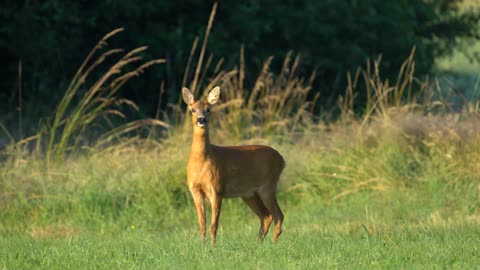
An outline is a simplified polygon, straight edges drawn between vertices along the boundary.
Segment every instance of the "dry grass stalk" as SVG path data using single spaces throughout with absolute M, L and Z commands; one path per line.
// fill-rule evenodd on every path
M 215 2 L 212 8 L 209 19 L 205 34 L 204 39 L 200 53 L 199 59 L 198 61 L 196 70 L 195 75 L 190 88 L 193 94 L 197 93 L 196 92 L 196 88 L 198 83 L 198 80 L 202 66 L 203 60 L 207 45 L 210 32 L 213 25 L 213 21 L 216 13 L 217 3 Z
M 53 161 L 60 162 L 68 151 L 76 148 L 83 138 L 83 134 L 87 127 L 100 117 L 107 118 L 109 114 L 124 117 L 122 112 L 112 107 L 123 104 L 139 109 L 132 101 L 124 99 L 119 99 L 115 95 L 124 84 L 132 78 L 144 72 L 144 70 L 155 64 L 165 63 L 164 59 L 157 59 L 146 62 L 128 72 L 123 71 L 128 65 L 140 61 L 142 57 L 137 55 L 147 50 L 146 46 L 136 48 L 128 52 L 124 55 L 116 62 L 110 66 L 106 72 L 89 87 L 76 104 L 73 103 L 73 100 L 84 86 L 88 78 L 106 59 L 124 51 L 121 49 L 112 49 L 107 51 L 92 61 L 93 58 L 97 51 L 107 44 L 107 40 L 124 29 L 119 28 L 109 33 L 103 37 L 89 54 L 78 70 L 53 115 L 51 123 L 46 126 L 40 133 L 39 140 L 37 140 L 37 146 L 43 142 L 42 137 L 46 136 L 46 156 L 47 162 Z M 129 131 L 131 127 L 138 127 L 138 123 L 147 123 L 145 122 L 137 122 L 131 125 L 125 125 L 125 129 Z M 148 124 L 158 124 L 166 127 L 167 123 L 161 123 L 157 120 L 148 122 Z M 124 133 L 117 129 L 113 129 L 117 132 Z

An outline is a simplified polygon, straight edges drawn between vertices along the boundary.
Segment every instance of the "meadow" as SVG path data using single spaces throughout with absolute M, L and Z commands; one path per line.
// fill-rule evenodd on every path
M 147 49 L 143 47 L 126 53 L 98 79 L 89 79 L 90 72 L 103 63 L 102 59 L 121 52 L 114 49 L 94 57 L 114 31 L 102 40 L 79 70 L 51 118 L 44 121 L 36 135 L 20 141 L 13 141 L 1 153 L 0 177 L 0 265 L 2 269 L 153 268 L 168 269 L 285 269 L 352 268 L 356 269 L 429 268 L 471 269 L 480 266 L 480 104 L 477 99 L 460 100 L 434 81 L 415 78 L 414 51 L 400 69 L 397 80 L 389 82 L 380 76 L 380 61 L 373 62 L 349 77 L 349 84 L 335 111 L 315 111 L 315 101 L 322 97 L 309 98 L 314 76 L 303 78 L 296 75 L 301 59 L 288 55 L 280 72 L 270 71 L 268 59 L 251 89 L 245 89 L 243 65 L 231 70 L 215 70 L 214 74 L 196 73 L 192 85 L 202 85 L 198 97 L 217 85 L 221 85 L 221 102 L 212 112 L 211 142 L 221 145 L 262 143 L 273 146 L 286 158 L 287 166 L 280 181 L 279 202 L 285 215 L 283 234 L 276 243 L 272 242 L 270 233 L 263 242 L 257 242 L 258 218 L 238 199 L 226 200 L 223 205 L 217 245 L 201 244 L 193 203 L 185 183 L 185 168 L 191 142 L 190 119 L 181 103 L 172 104 L 155 119 L 143 119 L 120 124 L 111 120 L 125 115 L 124 107 L 114 107 L 119 104 L 135 108 L 133 102 L 116 98 L 116 94 L 122 85 L 151 65 L 163 63 L 160 59 L 142 64 L 127 73 L 122 68 L 141 59 L 136 55 Z M 359 88 L 366 94 L 362 109 L 358 109 Z

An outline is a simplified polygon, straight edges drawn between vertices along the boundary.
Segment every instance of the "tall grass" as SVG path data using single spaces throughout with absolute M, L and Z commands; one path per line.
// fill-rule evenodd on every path
M 339 118 L 332 118 L 314 113 L 319 94 L 311 98 L 316 72 L 305 78 L 298 75 L 301 58 L 290 53 L 285 58 L 280 70 L 271 70 L 272 58 L 267 59 L 254 81 L 246 77 L 242 49 L 238 67 L 224 70 L 220 59 L 212 72 L 213 56 L 204 61 L 207 39 L 215 13 L 214 5 L 198 60 L 194 60 L 199 38 L 194 42 L 184 78 L 184 85 L 189 84 L 203 98 L 213 86 L 221 85 L 221 103 L 211 112 L 212 142 L 216 144 L 236 144 L 263 143 L 275 146 L 287 160 L 287 166 L 280 183 L 279 200 L 285 213 L 285 233 L 276 245 L 252 244 L 259 220 L 238 200 L 226 200 L 223 206 L 219 245 L 214 248 L 199 248 L 192 235 L 196 233 L 195 213 L 185 182 L 185 168 L 192 137 L 189 117 L 181 103 L 169 104 L 165 110 L 158 110 L 155 119 L 145 119 L 119 124 L 113 118 L 126 116 L 122 104 L 137 108 L 133 102 L 116 96 L 123 85 L 152 65 L 162 63 L 161 59 L 141 63 L 141 54 L 147 47 L 140 47 L 125 53 L 120 49 L 109 49 L 101 53 L 107 41 L 124 29 L 114 30 L 101 39 L 82 64 L 51 117 L 44 121 L 36 136 L 12 144 L 1 152 L 0 177 L 0 247 L 8 251 L 0 256 L 0 264 L 4 267 L 35 265 L 92 266 L 92 260 L 85 261 L 78 254 L 100 254 L 101 260 L 93 260 L 95 267 L 169 265 L 178 267 L 179 263 L 192 268 L 212 268 L 202 263 L 231 268 L 247 262 L 246 268 L 316 267 L 315 263 L 334 267 L 351 265 L 403 268 L 412 265 L 430 265 L 431 261 L 442 267 L 475 265 L 469 254 L 474 253 L 480 215 L 480 100 L 470 99 L 460 107 L 451 103 L 439 83 L 428 78 L 415 78 L 414 50 L 399 69 L 398 77 L 392 83 L 381 76 L 381 58 L 367 64 L 352 75 L 347 76 L 348 86 L 338 103 Z M 168 131 L 158 136 L 154 129 L 159 126 Z M 130 133 L 140 128 L 146 129 L 142 136 Z M 97 78 L 93 76 L 101 67 L 106 71 Z M 245 81 L 255 82 L 249 87 Z M 251 236 L 252 242 L 243 240 Z
M 212 142 L 218 144 L 263 143 L 273 145 L 286 157 L 287 167 L 281 181 L 279 199 L 286 212 L 286 231 L 307 233 L 331 230 L 348 235 L 353 227 L 362 229 L 368 237 L 377 235 L 381 229 L 406 226 L 418 228 L 448 224 L 479 224 L 480 137 L 479 102 L 473 99 L 461 109 L 452 109 L 434 81 L 414 77 L 414 50 L 411 55 L 400 68 L 397 79 L 392 84 L 381 76 L 381 58 L 348 77 L 349 83 L 344 95 L 339 101 L 340 118 L 334 120 L 315 114 L 315 104 L 319 96 L 311 98 L 315 72 L 306 78 L 298 75 L 301 58 L 288 53 L 280 70 L 271 70 L 271 58 L 266 60 L 261 71 L 253 81 L 245 77 L 242 52 L 239 66 L 228 70 L 221 70 L 221 59 L 212 73 L 208 72 L 212 59 L 197 61 L 194 78 L 198 96 L 204 96 L 213 86 L 220 85 L 222 102 L 212 111 Z M 4 152 L 5 158 L 0 167 L 0 233 L 29 235 L 33 238 L 61 238 L 87 234 L 116 235 L 120 233 L 193 231 L 196 227 L 191 199 L 185 186 L 185 167 L 191 141 L 191 129 L 186 112 L 180 104 L 168 104 L 167 110 L 158 112 L 159 119 L 143 119 L 121 125 L 105 124 L 98 129 L 99 123 L 109 123 L 110 116 L 124 117 L 125 112 L 114 105 L 125 104 L 135 108 L 135 103 L 115 96 L 127 81 L 153 64 L 162 63 L 164 60 L 152 60 L 124 72 L 126 67 L 138 61 L 146 46 L 125 53 L 118 49 L 111 49 L 94 57 L 121 28 L 106 35 L 94 48 L 80 68 L 52 116 L 32 139 L 23 141 L 20 145 L 33 140 L 36 148 L 23 154 L 13 151 Z M 239 219 L 244 220 L 251 232 L 257 226 L 255 218 L 246 221 L 249 211 L 234 200 L 225 202 L 222 224 L 236 228 Z M 113 56 L 122 53 L 121 57 L 106 67 L 106 72 L 98 78 L 92 78 L 93 72 Z M 152 125 L 159 125 L 168 130 L 163 136 L 155 138 Z M 147 129 L 148 137 L 136 136 L 128 133 L 141 127 Z M 194 61 L 189 59 L 186 75 Z M 192 48 L 192 59 L 195 52 L 197 41 Z M 90 134 L 102 131 L 98 137 Z M 191 76 L 185 75 L 186 85 Z M 250 88 L 246 80 L 254 82 Z
M 79 68 L 58 104 L 50 119 L 44 121 L 37 135 L 19 142 L 19 144 L 35 140 L 37 154 L 44 155 L 47 163 L 54 162 L 58 164 L 65 158 L 67 154 L 86 146 L 96 146 L 85 144 L 85 140 L 90 138 L 88 133 L 99 132 L 91 127 L 100 117 L 109 123 L 111 116 L 125 118 L 124 113 L 118 109 L 121 105 L 127 105 L 134 109 L 138 109 L 135 103 L 127 99 L 119 98 L 116 94 L 130 79 L 140 74 L 152 65 L 164 63 L 164 59 L 151 60 L 129 69 L 129 66 L 142 60 L 141 53 L 147 50 L 146 46 L 139 47 L 125 53 L 123 49 L 117 48 L 100 51 L 107 46 L 107 41 L 124 29 L 119 28 L 105 35 L 93 48 Z M 145 119 L 140 121 L 130 122 L 123 126 L 118 127 L 110 126 L 111 130 L 106 133 L 95 142 L 96 145 L 101 145 L 109 141 L 113 137 L 145 125 L 160 125 L 168 128 L 168 123 L 152 119 Z M 95 73 L 106 65 L 107 70 L 97 78 L 93 78 Z M 119 54 L 124 54 L 116 60 L 111 59 Z M 112 60 L 113 64 L 105 64 Z
M 257 142 L 275 145 L 287 159 L 287 168 L 281 184 L 282 195 L 293 205 L 301 202 L 335 201 L 366 192 L 386 194 L 394 190 L 434 183 L 447 187 L 459 187 L 458 192 L 477 188 L 480 168 L 480 124 L 474 100 L 465 112 L 448 110 L 448 104 L 432 93 L 437 85 L 414 78 L 413 52 L 400 69 L 398 79 L 393 86 L 382 79 L 379 71 L 380 61 L 358 72 L 340 103 L 341 118 L 327 123 L 314 116 L 314 101 L 308 99 L 314 77 L 302 78 L 296 75 L 301 58 L 287 55 L 281 70 L 277 73 L 270 71 L 271 58 L 266 61 L 252 88 L 245 89 L 245 71 L 240 68 L 217 72 L 203 87 L 203 95 L 215 85 L 221 85 L 223 102 L 212 113 L 213 142 L 219 144 L 232 144 Z M 36 151 L 44 151 L 45 157 L 53 162 L 46 172 L 42 155 L 12 155 L 2 164 L 0 188 L 3 220 L 20 220 L 23 226 L 71 223 L 81 227 L 99 228 L 106 225 L 128 227 L 130 223 L 151 228 L 172 228 L 188 220 L 190 202 L 188 193 L 184 187 L 185 172 L 183 168 L 188 154 L 191 132 L 183 123 L 188 116 L 178 105 L 170 105 L 171 110 L 162 120 L 139 120 L 112 129 L 95 141 L 84 144 L 82 138 L 95 119 L 106 114 L 123 115 L 121 111 L 109 107 L 118 101 L 135 106 L 131 102 L 114 97 L 118 87 L 149 65 L 160 61 L 149 62 L 106 83 L 126 63 L 138 60 L 136 54 L 145 48 L 129 52 L 115 64 L 78 99 L 74 98 L 90 73 L 103 59 L 96 61 L 87 68 L 83 65 L 55 112 L 48 129 L 42 129 L 38 136 L 38 144 L 46 137 L 46 148 L 39 147 Z M 142 125 L 153 124 L 168 126 L 170 135 L 162 138 L 126 136 L 121 135 Z M 366 89 L 367 104 L 362 114 L 353 113 L 359 89 Z M 357 87 L 359 75 L 363 76 L 366 88 Z M 88 155 L 78 154 L 86 146 L 93 146 Z M 107 56 L 118 50 L 106 51 Z
M 236 141 L 243 140 L 254 140 L 262 138 L 269 138 L 284 139 L 294 133 L 308 128 L 313 122 L 313 115 L 314 101 L 310 101 L 308 97 L 312 87 L 315 74 L 306 79 L 296 75 L 300 60 L 300 57 L 293 58 L 289 53 L 284 60 L 281 70 L 276 74 L 270 71 L 271 57 L 265 62 L 251 89 L 244 88 L 245 80 L 243 67 L 233 69 L 227 72 L 222 72 L 213 78 L 206 86 L 202 96 L 206 95 L 209 90 L 215 85 L 221 85 L 221 98 L 224 102 L 214 109 L 213 122 L 216 126 L 214 133 L 222 138 Z
M 459 180 L 473 186 L 480 184 L 478 171 L 480 160 L 478 149 L 480 136 L 480 112 L 477 108 L 480 100 L 471 100 L 460 109 L 451 104 L 436 81 L 429 81 L 428 77 L 421 80 L 415 77 L 414 47 L 411 54 L 400 67 L 398 75 L 393 84 L 387 79 L 383 79 L 380 73 L 381 57 L 372 63 L 368 62 L 365 68 L 357 71 L 354 76 L 347 74 L 348 85 L 344 96 L 339 98 L 340 117 L 337 121 L 330 124 L 331 135 L 324 139 L 328 141 L 323 147 L 322 152 L 335 152 L 335 155 L 326 155 L 315 160 L 314 164 L 305 169 L 307 175 L 314 175 L 319 177 L 305 182 L 301 181 L 291 188 L 320 194 L 326 189 L 334 190 L 334 194 L 330 194 L 331 198 L 337 199 L 357 192 L 394 190 L 434 179 L 449 185 L 455 185 Z M 357 99 L 362 89 L 365 102 L 361 111 L 357 106 Z
M 266 137 L 284 138 L 290 134 L 308 128 L 313 120 L 313 112 L 318 95 L 312 100 L 308 99 L 315 77 L 315 71 L 307 78 L 296 76 L 301 60 L 299 56 L 293 57 L 291 51 L 285 58 L 281 69 L 275 72 L 270 71 L 272 57 L 268 58 L 250 89 L 246 88 L 244 58 L 243 47 L 240 54 L 239 66 L 228 70 L 222 70 L 223 58 L 216 63 L 214 69 L 209 73 L 213 64 L 213 56 L 210 55 L 204 65 L 208 40 L 215 16 L 217 4 L 213 5 L 197 60 L 195 56 L 199 38 L 194 41 L 186 67 L 182 84 L 188 85 L 194 94 L 201 97 L 205 97 L 211 89 L 217 85 L 221 86 L 221 94 L 222 104 L 214 108 L 213 122 L 217 125 L 214 129 L 218 136 L 235 141 L 248 139 L 255 140 Z M 183 104 L 179 94 L 178 105 L 169 104 L 170 112 L 163 117 L 178 126 L 185 121 L 185 112 L 182 108 Z M 192 66 L 195 61 L 197 65 L 194 70 Z M 193 73 L 193 78 L 188 82 Z M 190 121 L 186 121 L 187 127 Z

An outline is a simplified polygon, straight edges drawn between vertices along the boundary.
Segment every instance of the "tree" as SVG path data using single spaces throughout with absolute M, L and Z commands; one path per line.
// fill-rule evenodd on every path
M 220 1 L 209 43 L 209 50 L 216 58 L 225 57 L 227 66 L 238 63 L 240 47 L 244 46 L 247 65 L 250 74 L 256 74 L 262 62 L 270 55 L 274 55 L 279 63 L 290 49 L 302 54 L 304 71 L 308 72 L 314 68 L 319 70 L 319 86 L 315 91 L 322 91 L 322 100 L 336 100 L 337 95 L 343 91 L 347 72 L 365 64 L 366 60 L 383 55 L 382 72 L 387 75 L 396 73 L 401 63 L 409 54 L 413 46 L 416 46 L 416 66 L 418 74 L 424 74 L 430 71 L 435 58 L 450 53 L 461 38 L 478 38 L 477 27 L 480 13 L 476 10 L 462 11 L 459 6 L 460 0 L 404 0 L 394 1 L 372 0 L 303 0 L 297 1 L 263 0 L 231 1 Z M 39 1 L 4 1 L 0 10 L 0 54 L 3 61 L 0 83 L 0 97 L 2 101 L 3 115 L 11 119 L 17 102 L 18 63 L 21 59 L 23 70 L 22 77 L 24 99 L 26 103 L 43 105 L 26 106 L 32 115 L 47 116 L 85 56 L 88 51 L 101 36 L 117 27 L 126 27 L 125 33 L 114 41 L 124 48 L 133 48 L 140 45 L 150 45 L 149 54 L 145 55 L 146 59 L 164 57 L 169 60 L 166 65 L 148 71 L 147 75 L 129 85 L 125 95 L 141 104 L 146 113 L 153 113 L 161 80 L 166 81 L 167 97 L 163 99 L 176 102 L 183 74 L 194 38 L 203 34 L 213 1 L 188 0 L 178 1 L 165 1 L 147 0 L 140 2 L 125 0 L 94 1 L 90 0 L 67 1 L 57 0 Z

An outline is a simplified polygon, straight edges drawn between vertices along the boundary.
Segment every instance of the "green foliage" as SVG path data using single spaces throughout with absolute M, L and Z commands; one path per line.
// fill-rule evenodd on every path
M 33 139 L 41 146 L 43 135 L 50 139 L 52 147 L 31 151 L 25 142 L 14 143 L 1 152 L 0 181 L 0 251 L 0 265 L 4 268 L 159 268 L 259 268 L 343 268 L 472 268 L 478 264 L 480 208 L 478 189 L 480 185 L 480 104 L 475 99 L 453 113 L 444 99 L 437 100 L 428 81 L 414 80 L 414 61 L 412 55 L 402 64 L 394 85 L 380 75 L 379 61 L 374 62 L 373 68 L 357 72 L 365 77 L 368 101 L 361 116 L 352 113 L 359 89 L 353 79 L 340 103 L 342 117 L 337 121 L 311 122 L 311 103 L 306 99 L 312 88 L 312 80 L 298 75 L 298 57 L 293 62 L 289 54 L 285 59 L 279 77 L 269 70 L 271 63 L 267 60 L 250 91 L 245 86 L 245 67 L 224 71 L 218 70 L 209 82 L 204 80 L 207 91 L 213 85 L 222 85 L 222 102 L 212 112 L 212 142 L 222 145 L 231 144 L 263 143 L 275 146 L 288 162 L 281 180 L 278 199 L 286 215 L 284 231 L 278 243 L 254 243 L 259 219 L 239 200 L 224 200 L 219 239 L 216 247 L 200 246 L 195 211 L 185 184 L 185 166 L 191 141 L 191 129 L 183 127 L 186 118 L 185 111 L 172 103 L 167 117 L 173 124 L 165 137 L 124 136 L 125 131 L 136 130 L 138 122 L 127 123 L 125 127 L 113 128 L 102 138 L 84 143 L 71 143 L 89 136 L 84 133 L 102 112 L 123 113 L 109 109 L 112 101 L 117 101 L 115 83 L 104 85 L 101 78 L 108 80 L 122 62 L 114 62 L 98 79 L 85 80 L 93 83 L 77 101 L 72 98 L 88 74 L 82 65 L 53 114 L 49 132 L 41 129 Z M 402 93 L 408 93 L 414 81 L 421 86 L 420 94 L 402 100 Z M 128 52 L 124 59 L 139 59 L 134 56 L 144 47 Z M 130 78 L 127 73 L 113 80 Z M 88 155 L 82 150 L 89 147 Z M 148 132 L 155 135 L 153 127 Z
M 333 104 L 345 85 L 345 74 L 364 64 L 367 59 L 374 59 L 383 54 L 382 71 L 387 75 L 395 73 L 414 45 L 417 49 L 417 70 L 420 74 L 429 70 L 435 57 L 449 53 L 460 38 L 476 37 L 477 14 L 474 9 L 460 12 L 458 6 L 459 0 L 416 1 L 411 0 L 393 1 L 369 0 L 288 1 L 271 0 L 267 1 L 222 1 L 219 5 L 208 47 L 215 60 L 225 56 L 224 65 L 230 68 L 237 62 L 241 45 L 245 48 L 246 63 L 250 74 L 255 74 L 265 60 L 272 55 L 281 60 L 290 49 L 302 54 L 304 63 L 303 72 L 318 66 L 319 81 L 322 86 L 315 89 L 313 94 L 322 90 L 323 102 Z M 49 0 L 45 1 L 6 1 L 0 11 L 0 51 L 3 62 L 0 83 L 0 97 L 9 106 L 2 106 L 8 127 L 16 116 L 13 112 L 18 100 L 17 86 L 18 60 L 22 62 L 22 84 L 26 116 L 47 116 L 76 71 L 77 67 L 92 45 L 91 41 L 119 26 L 126 28 L 128 34 L 112 42 L 119 42 L 127 48 L 135 48 L 138 44 L 151 46 L 151 50 L 144 55 L 146 60 L 162 57 L 168 60 L 167 64 L 151 71 L 141 80 L 135 80 L 123 95 L 141 105 L 142 110 L 151 114 L 155 108 L 160 81 L 166 81 L 166 90 L 161 107 L 176 100 L 191 47 L 195 37 L 203 34 L 212 2 L 192 0 L 182 2 L 149 0 L 138 3 L 126 0 L 116 1 L 76 1 L 70 2 Z M 274 63 L 274 67 L 282 64 L 279 60 Z

